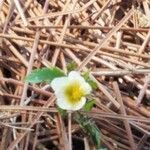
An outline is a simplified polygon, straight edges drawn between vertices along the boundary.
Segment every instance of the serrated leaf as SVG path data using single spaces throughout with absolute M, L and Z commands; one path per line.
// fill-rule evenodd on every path
M 96 90 L 98 87 L 96 82 L 95 82 L 89 78 L 87 81 L 90 85 L 91 85 L 92 89 Z
M 94 99 L 89 101 L 84 105 L 84 106 L 83 110 L 86 111 L 90 111 L 93 107 L 96 101 Z
M 46 82 L 50 82 L 55 78 L 63 76 L 65 76 L 65 73 L 64 75 L 63 71 L 56 67 L 51 67 L 53 68 L 47 68 L 37 69 L 32 71 L 31 74 L 28 75 L 25 79 L 26 82 L 35 83 Z
M 68 72 L 75 70 L 77 68 L 77 64 L 74 62 L 69 63 L 67 64 L 67 68 Z
M 87 72 L 84 72 L 82 76 L 83 76 L 86 81 L 89 77 L 89 71 L 85 71 Z
M 82 128 L 85 133 L 89 135 L 91 139 L 96 146 L 97 147 L 101 146 L 100 145 L 100 137 L 101 139 L 100 135 L 100 131 L 94 122 L 92 121 L 86 116 L 78 113 L 77 115 L 76 113 L 75 119 L 79 124 Z
M 91 125 L 89 125 L 89 131 L 93 141 L 98 148 L 100 144 L 100 131 L 99 130 L 95 124 Z
M 66 117 L 67 115 L 67 111 L 63 109 L 61 109 L 61 108 L 57 106 L 57 109 L 60 114 L 62 117 Z
M 92 80 L 89 76 L 89 71 L 88 71 L 84 73 L 83 76 L 87 83 L 88 81 L 89 85 L 93 88 L 92 89 L 96 90 L 98 88 L 97 83 Z

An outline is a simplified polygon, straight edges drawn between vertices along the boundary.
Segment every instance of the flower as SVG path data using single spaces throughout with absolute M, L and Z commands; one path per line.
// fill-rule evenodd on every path
M 85 96 L 90 93 L 92 89 L 91 87 L 79 73 L 75 71 L 71 71 L 68 76 L 56 78 L 51 82 L 51 86 L 55 93 L 57 99 L 56 101 L 58 106 L 63 109 L 68 110 L 78 110 L 82 108 L 86 102 L 86 98 Z

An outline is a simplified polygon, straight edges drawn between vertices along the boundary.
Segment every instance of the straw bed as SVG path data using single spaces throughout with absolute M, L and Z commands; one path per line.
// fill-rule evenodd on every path
M 72 141 L 72 148 L 75 150 L 90 150 L 95 149 L 91 144 L 89 138 L 85 136 L 77 123 L 72 122 L 66 123 L 57 111 L 55 103 L 55 97 L 52 90 L 49 85 L 45 83 L 37 84 L 24 83 L 25 76 L 37 68 L 56 66 L 60 68 L 66 73 L 68 72 L 68 64 L 75 63 L 77 66 L 76 70 L 83 72 L 90 69 L 90 77 L 97 83 L 98 89 L 92 94 L 96 100 L 96 104 L 92 110 L 88 115 L 97 125 L 101 131 L 101 146 L 111 150 L 150 150 L 150 66 L 150 0 L 137 0 L 133 1 L 125 0 L 80 0 L 20 0 L 1 0 L 0 3 L 0 126 L 0 150 L 15 150 L 41 149 L 45 150 L 50 149 L 58 149 L 65 150 L 69 148 L 68 137 L 68 125 L 71 123 Z

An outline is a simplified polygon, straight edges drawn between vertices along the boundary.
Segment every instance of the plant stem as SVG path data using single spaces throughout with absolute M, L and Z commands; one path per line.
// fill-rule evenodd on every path
M 71 126 L 71 111 L 68 111 L 68 130 L 69 144 L 69 150 L 72 150 L 72 139 Z

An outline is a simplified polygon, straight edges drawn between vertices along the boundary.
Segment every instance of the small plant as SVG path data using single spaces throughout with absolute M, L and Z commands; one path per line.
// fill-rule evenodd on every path
M 60 69 L 56 67 L 51 67 L 53 68 L 47 68 L 37 69 L 35 70 L 25 78 L 26 82 L 35 83 L 45 82 L 49 83 L 54 91 L 56 98 L 57 109 L 60 114 L 64 117 L 66 114 L 71 112 L 73 115 L 72 119 L 73 118 L 80 126 L 86 134 L 90 137 L 91 141 L 95 144 L 96 148 L 100 148 L 100 132 L 98 128 L 95 123 L 88 117 L 87 112 L 91 111 L 91 110 L 95 103 L 95 99 L 89 99 L 89 97 L 93 97 L 89 94 L 91 94 L 92 90 L 96 89 L 97 87 L 96 83 L 92 80 L 91 80 L 89 76 L 89 72 L 83 73 L 83 75 L 76 71 L 71 70 L 68 74 L 69 75 L 65 75 L 63 71 Z M 83 112 L 77 111 L 81 109 L 82 109 L 83 107 L 84 112 Z

